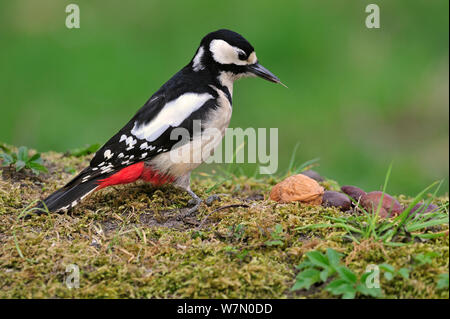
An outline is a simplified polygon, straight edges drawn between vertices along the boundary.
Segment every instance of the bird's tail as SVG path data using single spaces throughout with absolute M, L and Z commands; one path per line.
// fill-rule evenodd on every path
M 83 181 L 83 177 L 85 176 L 85 172 L 81 172 L 81 173 L 64 186 L 50 195 L 45 199 L 37 204 L 37 211 L 44 212 L 48 210 L 50 212 L 54 212 L 63 211 L 73 207 L 79 203 L 82 199 L 88 195 L 98 187 L 98 179 L 95 179 Z

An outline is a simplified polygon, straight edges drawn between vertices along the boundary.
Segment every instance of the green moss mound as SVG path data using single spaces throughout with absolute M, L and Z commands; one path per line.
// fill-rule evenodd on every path
M 0 298 L 329 298 L 333 297 L 321 286 L 304 291 L 290 292 L 297 272 L 295 267 L 302 261 L 306 252 L 330 247 L 344 254 L 346 266 L 359 274 L 364 272 L 367 265 L 387 263 L 397 268 L 409 266 L 417 255 L 438 252 L 431 261 L 413 269 L 408 279 L 398 278 L 388 281 L 381 277 L 381 287 L 386 298 L 449 298 L 448 289 L 437 289 L 438 275 L 449 272 L 449 241 L 447 236 L 394 248 L 369 240 L 358 244 L 344 239 L 341 231 L 328 229 L 299 232 L 294 228 L 310 224 L 327 222 L 322 216 L 341 216 L 346 213 L 330 208 L 307 206 L 299 203 L 278 204 L 268 199 L 270 189 L 277 181 L 274 177 L 260 180 L 243 177 L 235 177 L 224 182 L 214 177 L 194 175 L 192 189 L 204 199 L 213 194 L 219 195 L 221 199 L 210 206 L 203 204 L 197 216 L 178 219 L 180 209 L 187 205 L 189 196 L 169 186 L 159 189 L 143 184 L 114 187 L 95 193 L 69 213 L 35 216 L 28 219 L 18 218 L 28 204 L 47 195 L 65 183 L 88 163 L 89 157 L 69 157 L 56 153 L 47 153 L 42 155 L 49 172 L 38 176 L 5 168 L 0 171 Z M 80 271 L 79 288 L 69 289 L 64 282 L 67 278 L 66 267 L 72 264 L 78 266 Z M 336 188 L 336 182 L 327 181 L 322 184 L 329 188 Z M 448 196 L 435 199 L 438 203 L 448 202 Z M 448 233 L 448 225 L 443 225 L 440 230 Z M 276 228 L 283 230 L 274 238 Z M 405 197 L 399 196 L 399 200 L 408 201 Z

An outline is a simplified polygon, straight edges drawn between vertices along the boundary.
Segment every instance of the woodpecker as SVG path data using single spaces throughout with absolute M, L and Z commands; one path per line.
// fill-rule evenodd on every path
M 235 80 L 245 77 L 257 76 L 272 82 L 282 84 L 278 78 L 259 63 L 253 47 L 243 36 L 230 30 L 223 29 L 210 33 L 204 37 L 191 61 L 156 91 L 123 128 L 122 128 L 96 152 L 89 165 L 63 187 L 44 199 L 38 206 L 38 210 L 45 210 L 45 206 L 51 212 L 67 211 L 93 192 L 114 185 L 131 183 L 140 180 L 159 186 L 170 182 L 176 187 L 185 191 L 194 199 L 195 205 L 185 214 L 196 212 L 202 200 L 190 189 L 190 173 L 202 162 L 182 161 L 172 161 L 172 155 L 181 147 L 189 146 L 188 150 L 205 144 L 194 131 L 195 121 L 201 123 L 200 132 L 213 128 L 220 132 L 220 139 L 209 145 L 209 150 L 213 150 L 220 142 L 229 124 L 232 112 L 232 102 L 233 84 Z M 190 133 L 188 141 L 180 146 L 180 138 L 174 138 L 171 133 L 180 128 Z

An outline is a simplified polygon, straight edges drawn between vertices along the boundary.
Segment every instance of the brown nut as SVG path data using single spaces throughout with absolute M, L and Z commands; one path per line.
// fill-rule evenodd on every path
M 338 192 L 332 191 L 325 191 L 323 197 L 322 202 L 322 206 L 327 207 L 335 207 L 339 208 L 344 211 L 350 210 L 351 206 L 351 200 L 344 194 Z
M 384 218 L 399 215 L 403 210 L 402 205 L 394 198 L 388 194 L 384 193 L 380 191 L 374 191 L 367 194 L 361 197 L 361 205 L 369 212 L 373 212 L 377 209 L 382 196 L 383 196 L 383 201 L 379 213 L 380 217 Z
M 347 185 L 346 186 L 342 186 L 341 189 L 343 192 L 352 198 L 357 202 L 359 201 L 362 196 L 366 195 L 366 192 L 363 190 L 355 186 Z
M 311 178 L 301 174 L 297 174 L 299 175 L 294 175 L 287 178 L 273 187 L 270 194 L 270 199 L 279 202 L 285 203 L 294 201 L 298 201 L 309 204 L 314 205 L 320 205 L 322 202 L 322 197 L 324 190 L 316 181 Z
M 325 180 L 319 173 L 313 170 L 307 170 L 300 173 L 301 174 L 307 176 L 313 179 L 318 182 L 321 182 Z

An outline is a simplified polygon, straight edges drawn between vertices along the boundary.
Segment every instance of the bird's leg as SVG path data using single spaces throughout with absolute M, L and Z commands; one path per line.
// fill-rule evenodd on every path
M 190 173 L 187 174 L 177 179 L 173 184 L 174 186 L 183 190 L 189 194 L 192 198 L 192 199 L 195 203 L 194 206 L 190 208 L 186 211 L 180 214 L 179 213 L 178 219 L 182 219 L 196 212 L 197 212 L 199 207 L 202 202 L 202 199 L 193 192 L 190 187 Z
M 183 213 L 187 216 L 198 211 L 198 208 L 202 202 L 202 199 L 198 196 L 191 190 L 189 189 L 185 189 L 185 190 L 192 198 L 195 203 L 193 207 L 191 207 L 187 212 Z

